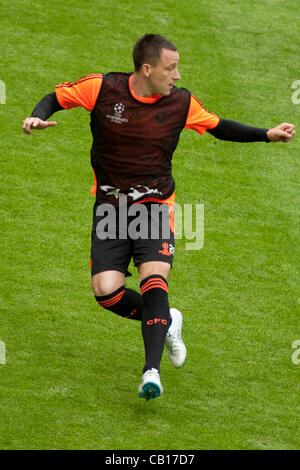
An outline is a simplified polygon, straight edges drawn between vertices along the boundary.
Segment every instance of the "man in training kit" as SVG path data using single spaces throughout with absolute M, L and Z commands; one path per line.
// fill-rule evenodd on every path
M 283 123 L 272 129 L 255 128 L 233 121 L 221 118 L 205 109 L 201 103 L 190 91 L 173 86 L 180 77 L 178 69 L 179 55 L 173 43 L 160 35 L 146 34 L 137 41 L 133 49 L 134 73 L 123 73 L 91 74 L 74 82 L 65 82 L 56 86 L 54 92 L 47 95 L 36 105 L 30 117 L 23 120 L 23 131 L 30 135 L 33 129 L 43 129 L 56 125 L 56 121 L 46 121 L 54 112 L 81 106 L 91 112 L 91 130 L 93 137 L 91 161 L 95 176 L 94 192 L 96 199 L 94 207 L 91 248 L 91 265 L 92 285 L 96 300 L 100 306 L 126 318 L 140 321 L 145 350 L 145 361 L 142 378 L 138 391 L 140 397 L 155 398 L 163 393 L 160 377 L 160 364 L 165 343 L 172 364 L 176 367 L 182 366 L 186 358 L 186 348 L 181 337 L 182 315 L 176 308 L 169 308 L 167 280 L 174 256 L 174 220 L 175 186 L 171 170 L 171 160 L 183 128 L 192 129 L 203 135 L 206 130 L 216 138 L 238 142 L 289 142 L 295 133 L 293 124 Z M 129 233 L 127 224 L 134 219 L 134 214 L 142 205 L 147 209 L 143 219 L 147 228 L 145 237 L 136 237 Z M 131 257 L 139 271 L 141 293 L 125 287 L 125 278 Z M 115 210 L 116 218 L 115 230 L 105 231 L 105 215 L 110 207 Z M 157 206 L 164 209 L 154 221 L 152 209 Z M 157 229 L 158 237 L 151 236 L 153 227 Z M 165 223 L 170 229 L 167 235 L 163 229 Z M 125 225 L 122 211 L 126 206 Z

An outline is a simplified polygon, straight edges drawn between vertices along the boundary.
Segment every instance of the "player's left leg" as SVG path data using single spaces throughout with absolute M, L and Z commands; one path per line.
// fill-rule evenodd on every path
M 173 366 L 177 368 L 181 367 L 184 363 L 186 358 L 186 348 L 181 336 L 182 324 L 182 315 L 180 311 L 175 308 L 169 309 L 168 294 L 168 285 L 166 280 L 168 276 L 171 266 L 166 263 L 156 262 L 149 262 L 141 265 L 140 269 L 141 289 L 144 304 L 142 329 L 144 341 L 152 346 L 147 348 L 146 361 L 144 368 L 144 372 L 153 367 L 160 369 L 157 366 L 160 362 L 162 354 L 162 341 L 160 336 L 164 337 L 168 352 L 168 355 Z M 168 328 L 161 329 L 152 336 L 151 331 L 146 326 L 155 324 L 167 326 L 168 322 Z M 165 320 L 160 322 L 155 317 L 159 311 L 159 317 L 165 317 Z M 149 333 L 149 341 L 147 338 Z M 154 301 L 159 298 L 159 301 Z
M 160 365 L 165 343 L 172 363 L 178 368 L 178 349 L 170 349 L 170 343 L 174 344 L 174 339 L 179 339 L 172 332 L 181 330 L 182 322 L 179 326 L 178 318 L 172 318 L 172 308 L 170 313 L 168 294 L 168 276 L 173 262 L 175 241 L 173 225 L 171 221 L 171 212 L 166 204 L 157 205 L 153 209 L 153 204 L 147 204 L 148 213 L 148 237 L 134 240 L 133 262 L 139 268 L 140 280 L 140 287 L 143 299 L 142 332 L 145 349 L 145 361 L 142 380 L 139 390 L 140 396 L 147 399 L 159 396 L 163 391 L 160 381 Z M 185 359 L 186 351 L 182 351 L 181 358 L 181 366 Z M 166 343 L 166 335 L 171 332 L 168 342 Z M 173 361 L 175 352 L 177 356 L 177 362 Z
M 167 279 L 171 267 L 169 263 L 153 261 L 142 264 L 139 269 L 140 277 L 140 287 L 144 305 L 142 319 L 142 332 L 145 348 L 145 363 L 143 373 L 152 368 L 156 368 L 159 371 L 167 332 L 171 321 L 168 297 L 168 286 Z
M 145 361 L 142 380 L 139 389 L 139 393 L 140 397 L 144 397 L 148 400 L 151 398 L 155 398 L 163 393 L 163 389 L 160 380 L 160 365 L 167 333 L 171 322 L 168 298 L 168 286 L 167 279 L 171 266 L 169 263 L 156 261 L 142 263 L 139 267 L 140 281 L 140 287 L 144 304 L 142 319 L 142 333 L 145 350 Z

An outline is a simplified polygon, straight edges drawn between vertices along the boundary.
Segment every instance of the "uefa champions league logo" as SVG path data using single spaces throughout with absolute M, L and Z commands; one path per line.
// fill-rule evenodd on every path
M 125 110 L 125 106 L 121 103 L 117 103 L 114 107 L 115 114 L 116 114 L 119 118 Z
M 125 107 L 123 103 L 116 103 L 113 108 L 114 114 L 107 114 L 106 117 L 108 119 L 112 122 L 118 124 L 123 124 L 128 122 L 128 119 L 123 117 L 122 116 L 125 110 Z

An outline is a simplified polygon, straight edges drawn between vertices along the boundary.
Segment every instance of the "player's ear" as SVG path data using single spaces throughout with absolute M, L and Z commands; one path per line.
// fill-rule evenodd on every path
M 145 78 L 149 78 L 149 77 L 151 74 L 151 70 L 152 68 L 150 64 L 145 63 L 145 64 L 142 65 L 141 70 L 142 71 Z

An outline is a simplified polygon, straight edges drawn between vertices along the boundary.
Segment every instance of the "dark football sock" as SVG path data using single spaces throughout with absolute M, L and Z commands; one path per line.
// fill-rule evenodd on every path
M 168 284 L 162 275 L 151 275 L 142 281 L 140 285 L 144 306 L 142 318 L 142 332 L 145 349 L 145 363 L 143 373 L 148 369 L 155 368 L 159 371 L 164 347 L 166 334 L 168 330 L 170 322 L 170 317 L 168 297 Z
M 111 294 L 104 296 L 95 296 L 96 300 L 100 306 L 117 314 L 125 318 L 137 320 L 141 320 L 142 316 L 143 308 L 143 302 L 141 294 L 131 289 L 122 286 Z

